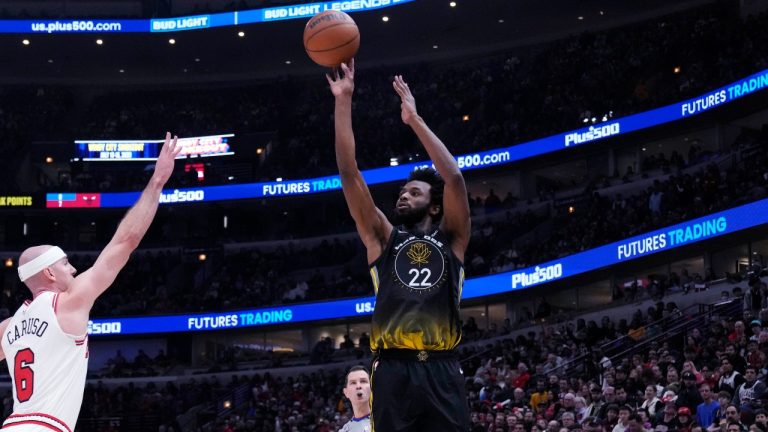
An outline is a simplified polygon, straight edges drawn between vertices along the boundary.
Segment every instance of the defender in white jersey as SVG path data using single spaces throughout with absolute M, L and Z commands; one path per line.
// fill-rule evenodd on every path
M 339 432 L 371 432 L 370 417 L 371 408 L 370 403 L 371 390 L 370 387 L 370 376 L 366 368 L 362 366 L 354 366 L 347 372 L 343 393 L 351 402 L 353 410 L 353 418 L 342 427 Z
M 162 188 L 173 172 L 174 161 L 180 150 L 168 132 L 152 177 L 136 203 L 127 213 L 110 242 L 100 254 L 92 268 L 75 277 L 76 269 L 68 262 L 66 254 L 58 247 L 47 245 L 31 247 L 24 251 L 19 258 L 19 277 L 31 291 L 33 299 L 25 302 L 12 317 L 0 323 L 0 360 L 6 358 L 12 382 L 14 404 L 13 413 L 4 422 L 2 428 L 15 432 L 73 432 L 82 402 L 88 362 L 87 328 L 90 310 L 95 301 L 113 282 L 147 231 L 156 213 Z

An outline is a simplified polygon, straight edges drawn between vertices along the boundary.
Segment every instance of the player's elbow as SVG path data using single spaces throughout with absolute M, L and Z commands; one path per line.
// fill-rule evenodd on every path
M 138 233 L 127 232 L 115 237 L 114 244 L 118 245 L 122 248 L 130 250 L 134 250 L 137 249 L 143 236 Z
M 454 187 L 465 187 L 465 181 L 463 176 L 457 167 L 456 171 L 452 171 L 443 176 L 442 176 L 444 181 L 446 185 Z
M 351 166 L 342 166 L 340 163 L 339 168 L 339 175 L 343 183 L 344 182 L 352 182 L 360 176 L 360 173 L 355 163 Z

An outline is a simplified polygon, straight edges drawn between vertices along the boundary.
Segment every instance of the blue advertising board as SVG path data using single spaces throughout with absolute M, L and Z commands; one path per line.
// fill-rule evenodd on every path
M 151 33 L 174 32 L 234 26 L 292 19 L 305 19 L 327 10 L 338 10 L 351 13 L 375 10 L 409 3 L 416 0 L 346 0 L 321 2 L 212 14 L 154 19 L 94 19 L 86 18 L 43 20 L 0 20 L 0 33 L 24 34 L 29 33 L 53 34 L 70 33 Z
M 466 279 L 462 296 L 464 300 L 511 292 L 537 286 L 680 247 L 768 223 L 768 199 L 759 201 L 692 220 L 523 269 L 470 279 Z M 107 334 L 141 334 L 213 330 L 269 326 L 283 324 L 363 316 L 372 314 L 375 304 L 375 297 L 360 298 L 239 311 L 203 314 L 104 319 L 95 319 L 89 323 L 89 332 L 94 335 Z

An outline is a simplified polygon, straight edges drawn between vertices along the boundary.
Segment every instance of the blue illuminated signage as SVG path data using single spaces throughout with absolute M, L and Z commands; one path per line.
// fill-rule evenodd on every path
M 768 199 L 759 201 L 689 221 L 524 269 L 465 280 L 462 299 L 476 298 L 519 290 L 566 278 L 664 251 L 768 223 Z M 89 334 L 139 334 L 214 330 L 274 325 L 370 315 L 374 309 L 375 297 L 360 298 L 262 309 L 195 315 L 158 316 L 150 317 L 99 319 L 89 322 Z
M 161 19 L 117 19 L 113 20 L 97 19 L 20 20 L 0 20 L 0 33 L 134 33 L 173 32 L 240 25 L 282 20 L 307 18 L 326 10 L 341 10 L 349 13 L 373 10 L 409 3 L 416 0 L 350 0 L 348 1 L 329 1 L 298 5 L 283 6 L 242 11 Z
M 373 311 L 374 297 L 361 298 L 319 303 L 303 304 L 283 307 L 194 315 L 183 315 L 89 320 L 88 329 L 90 335 L 160 333 L 215 330 L 274 325 L 366 315 L 370 315 Z
M 692 116 L 768 87 L 768 69 L 696 98 L 664 107 L 614 120 L 608 123 L 600 124 L 509 147 L 490 150 L 456 157 L 459 168 L 463 171 L 505 164 L 579 146 L 607 138 L 648 128 Z M 310 179 L 207 187 L 180 191 L 203 191 L 204 201 L 214 201 L 303 195 L 342 189 L 339 175 Z M 416 167 L 430 166 L 429 162 L 423 161 L 396 166 L 366 170 L 362 173 L 367 183 L 371 185 L 403 180 Z M 101 193 L 101 207 L 129 207 L 139 198 L 139 191 L 126 193 Z M 48 193 L 47 201 L 55 201 L 59 193 Z

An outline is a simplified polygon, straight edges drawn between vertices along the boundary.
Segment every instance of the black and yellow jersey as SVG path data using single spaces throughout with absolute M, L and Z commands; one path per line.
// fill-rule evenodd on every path
M 451 350 L 458 344 L 461 338 L 459 306 L 464 279 L 464 267 L 451 249 L 448 237 L 444 232 L 436 230 L 428 234 L 416 234 L 401 230 L 395 227 L 383 253 L 371 266 L 370 271 L 376 295 L 376 302 L 372 320 L 371 349 Z

